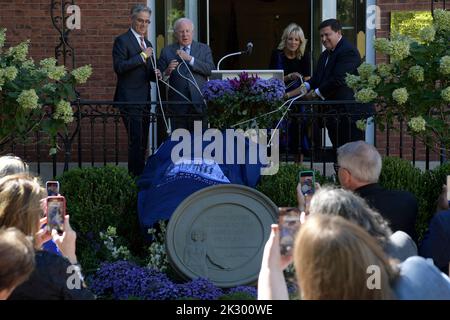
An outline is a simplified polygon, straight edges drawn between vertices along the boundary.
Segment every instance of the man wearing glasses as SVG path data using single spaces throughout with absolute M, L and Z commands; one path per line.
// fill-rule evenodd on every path
M 179 128 L 183 128 L 192 131 L 194 120 L 204 120 L 202 116 L 206 109 L 201 90 L 212 70 L 215 68 L 210 47 L 206 44 L 198 42 L 193 40 L 194 26 L 193 22 L 187 18 L 180 18 L 174 22 L 174 35 L 177 42 L 164 47 L 158 61 L 158 66 L 168 80 L 170 85 L 168 92 L 168 101 L 184 102 L 184 104 L 172 104 L 168 106 L 168 111 L 175 116 L 171 118 L 170 122 L 172 131 Z M 200 115 L 189 119 L 179 117 L 188 114 L 196 114 Z M 206 127 L 207 124 L 205 120 L 202 126 Z
M 129 104 L 119 105 L 120 112 L 128 135 L 128 169 L 131 174 L 138 176 L 141 174 L 145 165 L 146 150 L 148 139 L 150 117 L 149 113 L 151 105 L 143 103 L 151 101 L 150 93 L 151 89 L 150 81 L 156 82 L 156 76 L 160 77 L 160 72 L 152 67 L 153 51 L 152 44 L 146 39 L 146 35 L 150 22 L 151 10 L 146 5 L 138 4 L 131 9 L 131 26 L 129 30 L 115 39 L 113 50 L 113 60 L 114 70 L 117 75 L 117 82 L 114 101 L 121 102 L 137 102 L 141 104 Z

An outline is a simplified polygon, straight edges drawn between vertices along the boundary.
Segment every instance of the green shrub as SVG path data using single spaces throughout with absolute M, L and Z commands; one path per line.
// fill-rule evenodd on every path
M 450 163 L 447 162 L 441 165 L 430 171 L 428 171 L 423 174 L 422 183 L 421 197 L 423 198 L 423 203 L 420 209 L 421 210 L 420 214 L 418 218 L 418 231 L 422 235 L 428 229 L 429 222 L 436 211 L 437 201 L 440 194 L 442 190 L 442 185 L 446 184 L 446 176 L 450 174 Z
M 118 237 L 125 239 L 124 244 L 128 246 L 132 252 L 142 253 L 143 239 L 140 231 L 137 213 L 137 185 L 126 169 L 114 166 L 107 166 L 99 168 L 72 169 L 57 178 L 61 185 L 61 193 L 67 198 L 67 210 L 71 217 L 71 224 L 77 232 L 77 252 L 84 269 L 96 268 L 101 261 L 105 259 L 106 253 L 101 250 L 103 243 L 100 237 L 100 232 L 104 232 L 111 226 L 116 228 Z
M 411 162 L 403 159 L 392 157 L 384 157 L 383 160 L 382 169 L 379 181 L 380 185 L 387 189 L 392 190 L 403 190 L 408 191 L 416 195 L 416 198 L 420 194 L 421 190 L 422 180 L 422 173 L 419 169 L 414 167 Z
M 262 176 L 261 180 L 257 187 L 257 189 L 266 195 L 278 206 L 297 206 L 296 191 L 296 187 L 298 183 L 298 175 L 301 170 L 311 170 L 298 164 L 281 164 L 277 174 L 269 176 Z M 317 171 L 315 172 L 316 182 L 318 182 L 322 185 L 326 183 L 330 183 L 329 179 L 323 176 Z

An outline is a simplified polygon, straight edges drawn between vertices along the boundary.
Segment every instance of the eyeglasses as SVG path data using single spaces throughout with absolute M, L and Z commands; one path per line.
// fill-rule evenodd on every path
M 145 24 L 143 23 L 147 24 L 150 24 L 150 20 L 146 20 L 139 18 L 137 18 L 136 21 L 141 24 Z

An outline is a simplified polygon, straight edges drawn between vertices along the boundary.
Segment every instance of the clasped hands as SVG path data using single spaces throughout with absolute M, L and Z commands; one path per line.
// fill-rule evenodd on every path
M 302 99 L 309 101 L 317 99 L 317 95 L 314 90 L 310 90 L 309 93 L 305 84 L 302 84 L 301 86 L 285 94 L 285 99 L 289 99 L 295 96 L 299 95 L 303 95 Z

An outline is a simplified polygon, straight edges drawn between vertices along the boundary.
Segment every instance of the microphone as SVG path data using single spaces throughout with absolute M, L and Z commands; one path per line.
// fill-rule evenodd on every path
M 247 45 L 247 50 L 243 53 L 250 55 L 251 55 L 253 48 L 253 44 L 252 42 L 248 42 Z
M 232 56 L 240 55 L 245 54 L 251 55 L 253 48 L 253 44 L 252 42 L 248 42 L 247 45 L 247 49 L 243 51 L 239 51 L 234 53 L 231 53 L 226 55 L 220 59 L 217 65 L 217 70 L 220 70 L 220 65 L 223 60 Z

